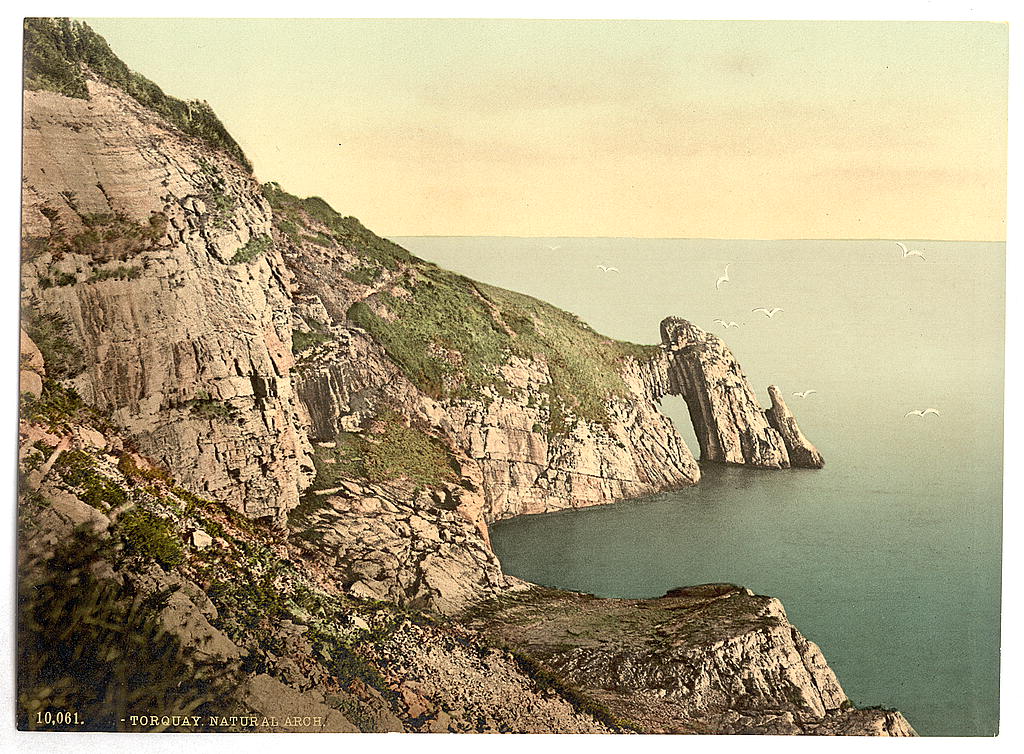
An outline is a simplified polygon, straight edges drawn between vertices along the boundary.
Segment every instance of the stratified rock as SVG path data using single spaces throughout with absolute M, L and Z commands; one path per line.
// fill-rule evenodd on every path
M 780 601 L 728 583 L 676 589 L 660 598 L 648 600 L 607 599 L 537 587 L 477 606 L 469 617 L 469 624 L 531 655 L 560 676 L 608 706 L 617 715 L 653 733 L 713 733 L 915 735 L 898 711 L 854 709 L 819 649 L 789 622 Z
M 768 421 L 771 425 L 781 436 L 788 451 L 791 466 L 801 468 L 823 468 L 824 460 L 820 452 L 807 439 L 800 430 L 795 418 L 787 406 L 777 386 L 772 385 L 767 388 L 773 405 L 765 413 Z
M 280 517 L 298 503 L 299 489 L 307 484 L 313 469 L 290 374 L 292 363 L 289 275 L 276 248 L 265 248 L 272 214 L 250 172 L 226 154 L 184 134 L 120 90 L 87 73 L 90 99 L 74 99 L 46 91 L 24 92 L 23 230 L 30 249 L 21 268 L 25 310 L 59 314 L 69 325 L 64 335 L 82 353 L 84 370 L 73 382 L 82 399 L 104 412 L 133 435 L 144 453 L 166 464 L 192 491 L 213 496 L 254 517 Z M 235 254 L 251 243 L 263 253 L 235 264 Z M 26 389 L 35 390 L 39 383 L 28 375 Z
M 721 339 L 680 318 L 670 317 L 661 322 L 661 336 L 668 355 L 668 394 L 682 396 L 687 404 L 701 452 L 701 460 L 739 464 L 768 468 L 789 468 L 790 460 L 783 438 L 769 423 L 739 364 Z

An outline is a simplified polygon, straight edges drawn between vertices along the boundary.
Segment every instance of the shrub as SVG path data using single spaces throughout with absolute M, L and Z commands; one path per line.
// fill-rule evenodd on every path
M 184 561 L 184 552 L 178 536 L 169 522 L 153 513 L 140 508 L 133 508 L 123 513 L 118 519 L 117 528 L 120 536 L 124 543 L 126 554 L 134 554 L 153 559 L 165 567 L 177 566 Z
M 223 666 L 200 663 L 193 652 L 163 628 L 157 616 L 166 599 L 166 593 L 144 598 L 133 596 L 125 586 L 96 578 L 91 567 L 107 555 L 93 539 L 77 533 L 72 541 L 59 548 L 50 560 L 36 559 L 21 565 L 19 578 L 17 629 L 18 726 L 21 730 L 46 728 L 37 722 L 37 713 L 46 709 L 76 711 L 81 721 L 80 731 L 128 730 L 128 712 L 152 709 L 162 715 L 212 714 L 211 702 L 221 701 L 237 684 Z
M 252 238 L 237 251 L 231 260 L 230 264 L 248 263 L 271 248 L 273 245 L 272 237 L 263 235 Z
M 141 268 L 137 266 L 118 266 L 118 267 L 93 271 L 91 276 L 87 279 L 87 282 L 96 282 L 113 279 L 120 280 L 133 280 L 138 278 L 141 273 Z
M 35 308 L 27 308 L 23 313 L 23 325 L 27 333 L 42 353 L 47 375 L 53 378 L 62 379 L 74 377 L 83 371 L 85 367 L 84 353 L 71 339 L 73 331 L 68 320 L 58 312 L 45 312 Z

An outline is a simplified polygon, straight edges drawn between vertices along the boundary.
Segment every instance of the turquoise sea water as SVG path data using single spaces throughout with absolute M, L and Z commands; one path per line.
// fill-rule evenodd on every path
M 902 259 L 893 241 L 765 241 L 465 238 L 396 238 L 417 255 L 480 280 L 531 294 L 574 312 L 606 335 L 642 343 L 658 343 L 658 324 L 665 315 L 682 316 L 723 336 L 767 406 L 766 385 L 778 384 L 806 434 L 827 458 L 824 470 L 761 471 L 705 464 L 701 484 L 686 490 L 598 507 L 515 519 L 492 526 L 493 545 L 507 572 L 539 583 L 615 597 L 653 597 L 677 586 L 717 581 L 735 582 L 782 600 L 793 623 L 820 647 L 855 704 L 899 707 L 921 735 L 992 735 L 997 731 L 1000 586 L 1004 269 L 1004 244 L 906 241 L 927 257 Z M 682 400 L 670 397 L 664 406 L 696 455 L 698 451 Z M 750 310 L 761 305 L 784 309 L 771 320 Z M 942 415 L 904 418 L 907 411 L 931 407 Z M 716 317 L 741 324 L 727 331 L 714 323 Z M 730 281 L 715 290 L 727 263 Z M 802 400 L 791 393 L 809 389 L 818 391 Z M 602 272 L 598 264 L 617 267 L 619 272 Z

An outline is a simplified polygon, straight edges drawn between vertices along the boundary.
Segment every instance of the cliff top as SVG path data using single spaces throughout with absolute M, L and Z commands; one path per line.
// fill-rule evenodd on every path
M 124 91 L 141 104 L 162 116 L 188 134 L 202 139 L 232 156 L 248 170 L 252 168 L 242 149 L 228 132 L 207 102 L 199 100 L 184 101 L 167 95 L 152 81 L 133 71 L 113 53 L 106 41 L 86 24 L 64 18 L 26 18 L 24 22 L 24 88 L 31 91 L 45 90 L 80 99 L 89 99 L 87 71 Z

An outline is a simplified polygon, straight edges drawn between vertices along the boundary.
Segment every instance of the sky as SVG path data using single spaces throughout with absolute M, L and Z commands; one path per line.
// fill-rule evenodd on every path
M 760 238 L 869 238 L 1005 240 L 1008 26 L 981 22 L 771 22 L 647 21 L 88 19 L 124 61 L 175 97 L 207 99 L 254 163 L 256 176 L 300 195 L 318 195 L 382 235 L 463 235 Z

